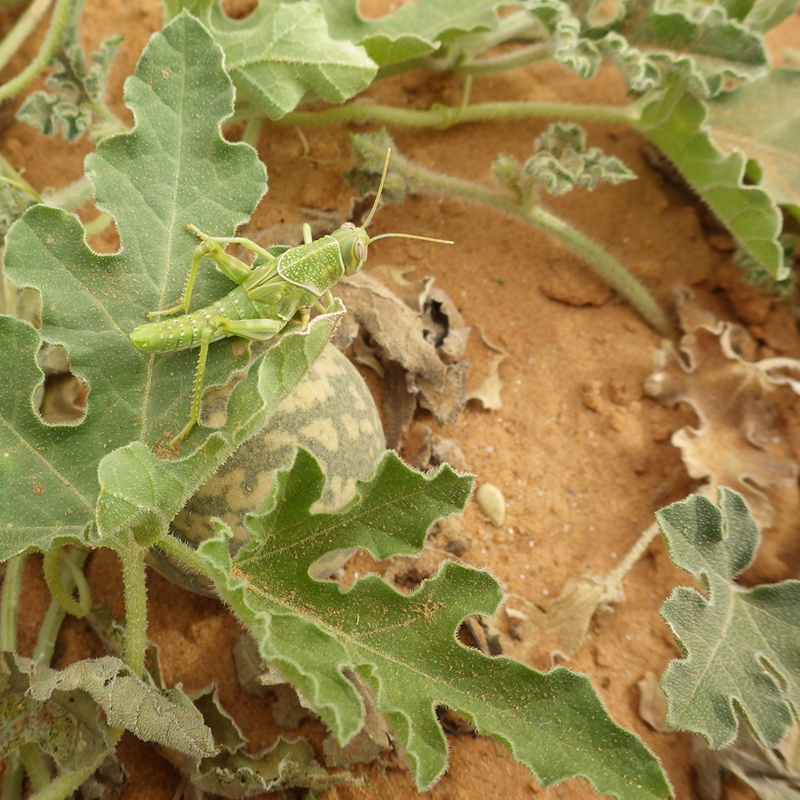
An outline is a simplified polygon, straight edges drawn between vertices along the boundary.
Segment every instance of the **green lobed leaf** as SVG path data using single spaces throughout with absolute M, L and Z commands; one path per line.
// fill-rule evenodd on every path
M 309 508 L 321 493 L 323 474 L 309 453 L 299 450 L 292 468 L 277 474 L 272 494 L 258 513 L 247 516 L 252 539 L 232 560 L 228 548 L 229 528 L 217 521 L 216 535 L 197 548 L 224 599 L 255 638 L 262 656 L 299 690 L 343 744 L 363 725 L 364 707 L 358 692 L 344 671 L 358 671 L 371 688 L 377 708 L 389 719 L 404 749 L 419 788 L 425 790 L 439 778 L 447 765 L 447 744 L 434 710 L 442 705 L 468 715 L 480 733 L 498 738 L 544 785 L 576 775 L 585 777 L 599 791 L 621 798 L 669 797 L 671 790 L 656 760 L 636 737 L 614 724 L 587 679 L 558 667 L 545 675 L 504 657 L 490 658 L 457 642 L 455 632 L 468 614 L 494 615 L 503 595 L 498 584 L 487 572 L 447 562 L 412 594 L 402 595 L 374 574 L 357 580 L 347 592 L 331 581 L 316 581 L 308 572 L 313 562 L 332 550 L 360 546 L 376 558 L 420 554 L 429 525 L 441 516 L 460 513 L 471 489 L 471 477 L 456 474 L 447 464 L 423 476 L 406 466 L 389 450 L 369 481 L 360 482 L 358 497 L 336 514 L 309 514 Z
M 303 100 L 322 98 L 333 103 L 341 103 L 367 87 L 376 75 L 377 67 L 363 48 L 351 41 L 334 39 L 329 33 L 322 9 L 315 3 L 304 0 L 295 3 L 274 5 L 260 0 L 254 11 L 242 20 L 234 20 L 226 15 L 219 0 L 209 7 L 201 17 L 225 52 L 225 65 L 240 94 L 258 106 L 272 119 L 278 119 L 295 108 Z
M 364 20 L 358 12 L 358 0 L 317 0 L 323 10 L 332 35 L 360 43 L 375 62 L 383 66 L 423 56 L 438 49 L 442 39 L 463 33 L 493 30 L 497 24 L 495 9 L 504 4 L 498 0 L 419 0 L 415 3 L 404 4 L 395 12 L 376 20 Z
M 753 4 L 745 19 L 746 24 L 750 30 L 763 34 L 770 30 L 797 11 L 800 6 L 800 0 L 761 0 L 757 3 Z
M 717 505 L 697 494 L 660 510 L 656 515 L 673 560 L 678 566 L 707 581 L 707 597 L 687 587 L 676 588 L 660 610 L 681 647 L 685 658 L 671 662 L 661 682 L 667 697 L 667 721 L 670 726 L 703 734 L 712 748 L 726 747 L 735 740 L 738 728 L 737 712 L 742 712 L 760 740 L 769 747 L 777 745 L 792 723 L 792 718 L 800 719 L 800 581 L 790 580 L 746 590 L 733 581 L 752 561 L 759 539 L 758 529 L 741 495 L 725 487 L 719 487 Z
M 98 205 L 115 218 L 122 249 L 111 255 L 98 255 L 87 246 L 79 219 L 61 210 L 39 205 L 29 210 L 10 230 L 5 262 L 10 278 L 20 285 L 35 286 L 42 294 L 42 336 L 24 322 L 0 317 L 0 343 L 19 357 L 11 359 L 0 392 L 0 492 L 9 499 L 0 512 L 0 561 L 29 549 L 47 550 L 54 541 L 85 540 L 95 530 L 95 508 L 99 496 L 98 531 L 108 536 L 131 524 L 140 536 L 151 537 L 166 530 L 167 522 L 199 484 L 273 411 L 324 347 L 337 315 L 320 316 L 306 333 L 292 333 L 268 351 L 234 395 L 227 428 L 215 433 L 195 429 L 183 449 L 204 443 L 189 459 L 160 461 L 149 449 L 170 439 L 187 421 L 198 351 L 151 355 L 134 349 L 128 336 L 148 311 L 163 308 L 180 295 L 197 239 L 185 229 L 190 222 L 213 235 L 230 235 L 249 215 L 265 191 L 265 171 L 252 147 L 225 142 L 218 126 L 233 111 L 233 88 L 223 68 L 223 54 L 199 21 L 184 13 L 149 41 L 134 75 L 126 80 L 126 98 L 137 119 L 133 132 L 106 139 L 87 160 L 87 171 L 94 183 Z M 79 425 L 47 425 L 37 415 L 34 396 L 43 378 L 35 357 L 42 340 L 65 346 L 73 372 L 88 383 L 87 414 Z M 247 355 L 232 356 L 229 339 L 210 347 L 205 388 L 226 383 L 233 372 L 247 366 Z M 225 295 L 234 285 L 213 269 L 201 270 L 193 308 Z
M 534 156 L 527 160 L 522 170 L 526 178 L 543 183 L 550 194 L 565 194 L 577 185 L 584 185 L 591 191 L 601 180 L 615 184 L 637 177 L 617 157 L 605 155 L 598 147 L 587 148 L 585 130 L 575 123 L 554 123 L 535 140 Z
M 710 138 L 718 149 L 727 154 L 738 152 L 746 157 L 757 161 L 760 174 L 759 186 L 771 196 L 777 204 L 788 207 L 796 216 L 800 216 L 800 143 L 797 132 L 800 121 L 800 72 L 787 69 L 775 69 L 762 79 L 731 92 L 723 93 L 708 103 L 708 126 Z
M 594 75 L 602 57 L 610 58 L 620 68 L 634 91 L 643 92 L 659 87 L 670 74 L 679 74 L 689 89 L 703 97 L 716 95 L 730 79 L 751 81 L 765 74 L 769 62 L 762 38 L 737 19 L 729 15 L 721 4 L 700 2 L 696 0 L 647 0 L 643 2 L 614 4 L 609 7 L 599 3 L 580 4 L 565 0 L 527 0 L 525 6 L 543 22 L 554 38 L 554 58 L 586 79 Z
M 782 227 L 782 217 L 773 199 L 761 187 L 745 185 L 743 181 L 746 163 L 745 157 L 739 151 L 727 155 L 716 148 L 709 135 L 706 119 L 707 113 L 705 104 L 686 90 L 677 76 L 672 76 L 656 99 L 644 108 L 638 126 L 676 166 L 699 195 L 716 214 L 743 249 L 759 262 L 774 278 L 782 279 L 786 274 L 783 252 L 778 236 Z

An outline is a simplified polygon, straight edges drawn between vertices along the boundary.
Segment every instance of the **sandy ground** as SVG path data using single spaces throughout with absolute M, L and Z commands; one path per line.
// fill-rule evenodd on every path
M 453 248 L 400 240 L 380 242 L 371 249 L 369 269 L 389 265 L 431 276 L 454 299 L 472 330 L 468 350 L 472 386 L 481 383 L 493 353 L 481 343 L 477 328 L 509 354 L 501 367 L 503 409 L 489 412 L 470 402 L 456 423 L 440 430 L 429 414 L 419 413 L 408 434 L 406 455 L 413 459 L 424 425 L 460 441 L 470 471 L 504 491 L 509 511 L 503 527 L 491 526 L 472 500 L 458 524 L 458 535 L 469 542 L 463 560 L 492 571 L 508 592 L 507 606 L 531 619 L 560 593 L 568 579 L 610 572 L 653 520 L 653 511 L 695 488 L 669 436 L 697 418 L 686 404 L 669 410 L 642 393 L 661 339 L 631 309 L 591 275 L 581 260 L 539 230 L 460 200 L 420 196 L 378 212 L 373 231 L 407 231 L 454 239 Z M 607 247 L 672 310 L 676 288 L 692 287 L 701 303 L 722 319 L 748 324 L 761 354 L 800 355 L 800 338 L 786 309 L 741 286 L 725 235 L 710 225 L 704 209 L 650 167 L 642 154 L 643 138 L 622 126 L 588 125 L 589 142 L 620 158 L 640 176 L 637 181 L 546 199 L 546 206 Z M 588 674 L 616 721 L 639 735 L 661 759 L 679 798 L 694 798 L 688 734 L 655 732 L 640 716 L 637 683 L 649 670 L 658 676 L 678 652 L 658 609 L 673 587 L 692 579 L 673 566 L 659 537 L 626 577 L 624 601 L 594 618 L 584 642 L 566 666 Z M 229 646 L 240 629 L 218 602 L 190 594 L 152 573 L 149 580 L 151 637 L 160 647 L 167 681 L 194 690 L 216 681 L 223 701 L 258 750 L 275 740 L 269 699 L 255 699 L 239 690 Z M 310 159 L 295 129 L 269 124 L 263 130 L 258 149 L 270 172 L 270 191 L 253 218 L 253 229 L 304 221 L 301 206 L 346 213 L 352 193 L 340 175 L 349 165 L 348 126 L 305 130 Z M 490 163 L 498 152 L 526 158 L 547 120 L 462 125 L 445 131 L 392 130 L 402 153 L 428 167 L 490 185 Z M 574 781 L 544 790 L 497 742 L 450 734 L 451 760 L 448 773 L 427 795 L 433 800 L 594 797 L 586 783 Z M 546 63 L 474 81 L 472 100 L 507 99 L 626 103 L 624 84 L 610 69 L 586 83 Z M 161 25 L 156 0 L 111 4 L 88 0 L 83 31 L 89 47 L 116 31 L 127 35 L 111 81 L 118 112 L 121 80 L 130 72 L 148 36 Z M 40 140 L 28 127 L 14 121 L 3 131 L 2 151 L 34 186 L 62 185 L 80 175 L 87 146 Z M 754 582 L 795 577 L 800 559 L 796 485 L 771 494 L 777 515 L 747 580 Z M 118 751 L 130 777 L 122 793 L 125 800 L 174 798 L 181 777 L 153 748 L 125 735 Z M 387 79 L 368 92 L 372 100 L 415 108 L 460 101 L 459 79 L 420 71 Z M 360 771 L 372 784 L 364 791 L 338 788 L 326 796 L 341 800 L 410 798 L 416 795 L 410 776 L 395 757 Z M 96 551 L 88 569 L 95 599 L 123 614 L 121 579 L 112 552 Z M 550 666 L 549 649 L 529 627 L 516 625 L 517 638 L 508 635 L 512 619 L 500 612 L 503 652 L 541 668 Z M 30 651 L 46 601 L 37 558 L 29 558 L 21 652 Z M 83 621 L 67 621 L 58 666 L 103 652 Z M 789 393 L 775 392 L 776 434 L 792 457 L 797 440 L 797 405 Z M 800 40 L 795 18 L 777 36 L 775 45 Z M 748 790 L 730 784 L 729 797 L 748 797 Z M 302 731 L 318 738 L 319 727 L 307 722 Z M 369 568 L 364 558 L 352 570 Z

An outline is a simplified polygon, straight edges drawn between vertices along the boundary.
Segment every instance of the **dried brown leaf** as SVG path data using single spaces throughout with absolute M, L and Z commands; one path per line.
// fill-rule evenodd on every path
M 440 424 L 452 423 L 456 420 L 466 400 L 466 376 L 468 364 L 455 358 L 461 350 L 466 335 L 460 315 L 446 295 L 427 286 L 423 307 L 420 313 L 414 310 L 392 291 L 371 276 L 363 273 L 343 279 L 338 285 L 337 291 L 347 307 L 351 318 L 365 328 L 371 340 L 371 353 L 383 367 L 390 390 L 385 399 L 385 410 L 390 419 L 386 427 L 390 429 L 389 446 L 398 444 L 409 420 L 409 394 L 414 403 L 411 414 L 418 404 L 429 409 Z M 390 374 L 390 364 L 398 364 L 405 373 L 405 392 L 400 379 Z M 450 324 L 450 314 L 458 324 Z M 398 403 L 400 412 L 399 417 L 395 408 Z M 425 314 L 430 318 L 427 327 Z
M 711 750 L 700 736 L 694 737 L 692 759 L 696 774 L 696 788 L 701 800 L 719 800 L 723 795 L 722 775 L 730 772 L 753 789 L 759 800 L 800 800 L 800 775 L 797 766 L 787 754 L 792 753 L 798 736 L 798 725 L 794 725 L 782 742 L 774 749 L 767 748 L 752 734 L 749 727 L 743 724 L 739 728 L 739 734 L 735 742 L 729 747 L 718 750 Z
M 326 765 L 330 767 L 348 767 L 356 764 L 373 762 L 383 753 L 392 749 L 394 745 L 391 726 L 385 716 L 378 711 L 370 689 L 362 677 L 358 673 L 347 671 L 347 677 L 357 688 L 365 707 L 365 719 L 363 727 L 346 745 L 340 745 L 334 735 L 330 735 L 322 742 Z
M 561 646 L 558 651 L 568 658 L 577 651 L 585 637 L 594 614 L 603 607 L 624 600 L 621 577 L 614 572 L 607 576 L 591 576 L 579 579 L 568 580 L 559 596 L 547 605 L 545 614 L 541 622 L 544 631 L 558 640 Z
M 755 347 L 746 330 L 732 323 L 715 320 L 699 308 L 688 295 L 684 295 L 680 304 L 681 322 L 685 332 L 677 351 L 669 344 L 659 352 L 657 365 L 661 368 L 647 379 L 644 390 L 668 406 L 683 400 L 693 407 L 699 419 L 698 427 L 687 426 L 673 433 L 672 443 L 681 449 L 686 470 L 693 478 L 706 480 L 700 491 L 713 500 L 718 484 L 734 488 L 744 496 L 760 527 L 770 527 L 774 511 L 764 491 L 797 480 L 798 467 L 795 461 L 778 457 L 784 453 L 775 435 L 773 415 L 767 396 L 780 384 L 786 384 L 800 395 L 800 383 L 781 370 L 800 370 L 800 362 L 790 359 L 747 360 L 744 353 L 755 353 Z
M 467 400 L 476 399 L 488 410 L 498 410 L 502 409 L 501 390 L 503 385 L 499 372 L 500 365 L 508 356 L 508 352 L 489 340 L 480 326 L 477 326 L 483 344 L 497 354 L 491 358 L 485 378 L 478 387 L 467 394 Z
M 647 671 L 637 683 L 640 695 L 639 704 L 639 713 L 643 720 L 659 733 L 664 733 L 670 730 L 666 723 L 666 698 L 660 684 L 659 678 L 651 671 Z

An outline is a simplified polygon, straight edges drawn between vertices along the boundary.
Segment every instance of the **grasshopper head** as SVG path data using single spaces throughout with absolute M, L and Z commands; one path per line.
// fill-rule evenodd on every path
M 367 251 L 370 243 L 382 238 L 407 238 L 440 243 L 453 244 L 453 241 L 401 233 L 387 233 L 371 238 L 367 234 L 366 229 L 377 209 L 385 181 L 388 168 L 391 151 L 388 150 L 376 198 L 372 208 L 362 227 L 356 227 L 353 223 L 347 222 L 331 234 L 339 244 L 346 275 L 353 275 L 360 271 L 367 257 Z
M 363 227 L 359 228 L 352 223 L 347 222 L 330 235 L 338 241 L 346 275 L 353 275 L 360 271 L 367 256 L 368 246 L 371 240 Z

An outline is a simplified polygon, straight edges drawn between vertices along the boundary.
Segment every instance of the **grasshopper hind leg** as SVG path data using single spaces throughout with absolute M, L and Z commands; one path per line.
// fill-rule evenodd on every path
M 282 320 L 266 319 L 232 320 L 222 316 L 215 316 L 210 319 L 200 332 L 200 347 L 195 377 L 189 421 L 182 431 L 170 441 L 169 446 L 173 450 L 189 434 L 196 425 L 200 425 L 204 380 L 209 345 L 216 334 L 223 330 L 228 336 L 237 336 L 252 340 L 267 340 L 279 333 L 287 324 Z

